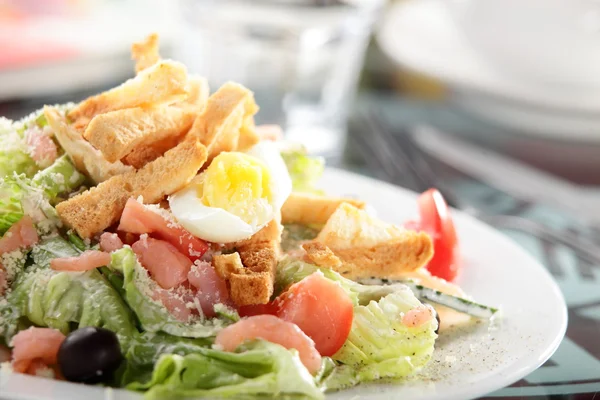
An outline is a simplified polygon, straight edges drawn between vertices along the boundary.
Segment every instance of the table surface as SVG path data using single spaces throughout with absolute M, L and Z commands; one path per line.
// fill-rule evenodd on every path
M 554 356 L 536 371 L 513 385 L 491 394 L 485 398 L 593 399 L 600 390 L 600 285 L 600 266 L 590 264 L 578 259 L 569 249 L 544 243 L 533 237 L 518 233 L 506 231 L 505 233 L 515 240 L 547 267 L 558 283 L 564 294 L 569 308 L 569 324 L 565 338 Z M 357 103 L 364 102 L 378 107 L 390 124 L 396 127 L 418 123 L 430 123 L 439 127 L 449 127 L 454 130 L 480 132 L 497 129 L 456 110 L 439 99 L 417 99 L 387 93 L 369 92 L 359 95 Z M 437 171 L 459 194 L 485 212 L 518 215 L 547 223 L 558 229 L 582 231 L 568 215 L 559 210 L 513 198 L 480 182 L 476 182 L 450 168 L 438 167 Z M 12 118 L 18 118 L 46 104 L 80 100 L 89 93 L 75 93 L 51 98 L 22 100 L 13 102 L 0 103 L 0 115 Z M 352 135 L 365 133 L 356 131 L 351 123 L 348 143 L 336 165 L 362 174 L 381 177 L 366 166 L 361 149 L 352 145 Z M 600 235 L 589 237 L 600 244 Z M 406 187 L 406 182 L 396 181 L 392 182 Z

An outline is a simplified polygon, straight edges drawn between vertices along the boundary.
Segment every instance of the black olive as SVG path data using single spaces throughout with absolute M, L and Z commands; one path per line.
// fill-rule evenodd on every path
M 58 354 L 58 362 L 62 373 L 67 380 L 75 382 L 90 383 L 97 383 L 109 380 L 112 376 L 123 360 L 118 339 L 114 332 L 103 328 L 91 327 L 86 327 L 76 330 L 69 334 L 60 347 Z

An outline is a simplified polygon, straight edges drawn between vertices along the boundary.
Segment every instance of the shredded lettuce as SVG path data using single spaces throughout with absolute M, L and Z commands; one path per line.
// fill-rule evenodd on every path
M 175 336 L 198 338 L 214 336 L 225 326 L 233 322 L 236 317 L 229 315 L 224 318 L 218 318 L 207 319 L 201 314 L 189 322 L 178 321 L 159 301 L 152 300 L 151 295 L 158 288 L 157 284 L 148 276 L 148 272 L 139 264 L 134 253 L 130 247 L 125 247 L 112 253 L 111 269 L 122 272 L 124 280 L 125 299 L 136 315 L 143 329 L 148 332 L 165 332 Z
M 321 177 L 324 171 L 324 160 L 319 157 L 312 157 L 307 154 L 307 150 L 301 146 L 295 146 L 281 150 L 281 155 L 286 165 L 293 184 L 293 190 L 299 192 L 320 192 L 316 187 L 316 183 Z
M 58 329 L 66 334 L 74 329 L 89 326 L 103 327 L 116 333 L 123 348 L 127 348 L 129 342 L 136 332 L 133 316 L 124 302 L 108 281 L 96 270 L 84 272 L 62 272 L 54 271 L 49 268 L 49 263 L 52 258 L 77 256 L 80 252 L 64 239 L 57 236 L 34 246 L 32 253 L 34 264 L 18 277 L 6 297 L 14 312 L 36 325 Z
M 143 382 L 133 382 L 126 385 L 129 390 L 146 391 L 145 398 L 149 400 L 154 399 L 194 398 L 198 397 L 219 398 L 253 399 L 257 397 L 323 399 L 324 396 L 313 376 L 308 372 L 300 360 L 296 350 L 288 350 L 279 345 L 263 341 L 253 341 L 240 346 L 236 352 L 225 352 L 205 347 L 197 346 L 179 349 L 182 354 L 163 354 L 157 360 L 150 380 Z M 132 358 L 128 353 L 128 359 Z

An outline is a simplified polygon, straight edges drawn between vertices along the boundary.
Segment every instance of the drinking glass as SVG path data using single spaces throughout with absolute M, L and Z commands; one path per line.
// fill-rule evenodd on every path
M 311 153 L 334 157 L 340 155 L 345 139 L 347 115 L 354 97 L 372 27 L 384 1 L 378 0 L 180 0 L 180 9 L 183 18 L 182 35 L 175 50 L 176 57 L 186 63 L 190 71 L 207 77 L 213 90 L 227 81 L 239 82 L 254 91 L 257 103 L 261 108 L 256 118 L 258 124 L 280 124 L 284 130 L 286 139 L 303 143 Z

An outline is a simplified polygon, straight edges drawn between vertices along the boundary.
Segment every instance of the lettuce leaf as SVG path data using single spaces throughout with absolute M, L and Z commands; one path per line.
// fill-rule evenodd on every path
M 60 222 L 51 203 L 57 202 L 57 196 L 62 193 L 68 193 L 79 187 L 84 181 L 84 176 L 77 171 L 66 155 L 60 157 L 49 167 L 39 172 L 31 179 L 23 174 L 6 176 L 0 179 L 0 236 L 25 214 L 31 216 L 42 231 L 48 232 Z
M 39 171 L 32 179 L 32 184 L 44 190 L 49 199 L 52 201 L 56 200 L 57 196 L 64 193 L 69 193 L 80 187 L 85 182 L 85 176 L 79 173 L 66 154 L 55 160 L 53 164 L 43 170 Z
M 130 247 L 125 247 L 112 253 L 111 269 L 122 272 L 124 279 L 125 299 L 137 317 L 144 330 L 148 332 L 165 332 L 175 336 L 198 338 L 214 336 L 224 327 L 232 322 L 231 317 L 206 319 L 202 314 L 187 322 L 178 321 L 159 301 L 151 299 L 152 293 L 159 289 L 157 285 L 148 275 L 148 273 L 137 260 L 135 254 Z
M 303 146 L 294 146 L 281 150 L 281 155 L 286 165 L 291 178 L 294 191 L 301 192 L 322 192 L 316 189 L 316 183 L 321 177 L 324 171 L 324 158 L 308 156 L 307 151 Z
M 297 351 L 286 349 L 279 345 L 263 341 L 254 341 L 239 347 L 235 353 L 225 352 L 204 347 L 196 347 L 194 351 L 183 355 L 173 354 L 163 354 L 157 360 L 150 380 L 145 382 L 134 382 L 127 385 L 128 390 L 146 391 L 145 399 L 194 398 L 199 397 L 249 399 L 258 397 L 323 399 L 324 395 L 318 387 L 314 377 L 308 372 L 299 359 Z
M 133 339 L 126 355 L 127 366 L 122 376 L 121 387 L 133 382 L 147 382 L 151 380 L 154 366 L 162 354 L 176 354 L 182 356 L 199 352 L 199 348 L 211 347 L 213 340 L 202 338 L 183 338 L 170 335 L 162 332 L 156 333 L 145 332 Z
M 433 352 L 436 337 L 437 322 L 434 317 L 428 322 L 418 327 L 408 327 L 402 323 L 401 315 L 422 305 L 409 288 L 405 287 L 402 291 L 398 286 L 396 291 L 385 296 L 378 301 L 371 301 L 365 306 L 355 306 L 353 324 L 348 338 L 342 347 L 332 358 L 337 361 L 354 368 L 356 379 L 360 382 L 370 381 L 385 378 L 401 378 L 415 373 L 429 361 Z
M 14 124 L 4 118 L 0 120 L 0 178 L 10 175 L 17 174 L 23 174 L 29 177 L 33 176 L 38 169 L 38 167 L 33 159 L 29 156 L 27 147 L 23 133 L 18 132 Z
M 14 312 L 36 325 L 58 329 L 66 334 L 75 329 L 87 326 L 98 326 L 114 331 L 117 335 L 123 348 L 126 349 L 133 335 L 137 332 L 132 314 L 119 295 L 106 279 L 96 270 L 84 272 L 62 272 L 54 271 L 49 268 L 51 258 L 75 256 L 81 253 L 65 240 L 57 236 L 36 246 L 32 252 L 34 264 L 18 277 L 6 297 Z
M 290 258 L 284 258 L 278 266 L 276 278 L 276 290 L 279 291 L 291 284 L 299 281 L 315 272 L 323 273 L 326 278 L 336 281 L 346 290 L 354 302 L 354 315 L 353 324 L 348 338 L 344 345 L 332 358 L 342 365 L 334 369 L 323 381 L 323 387 L 328 390 L 333 390 L 383 378 L 401 378 L 415 373 L 428 362 L 434 349 L 437 325 L 435 317 L 418 328 L 408 327 L 402 324 L 400 315 L 423 305 L 408 287 L 402 284 L 388 285 L 363 285 L 345 278 L 333 271 Z

